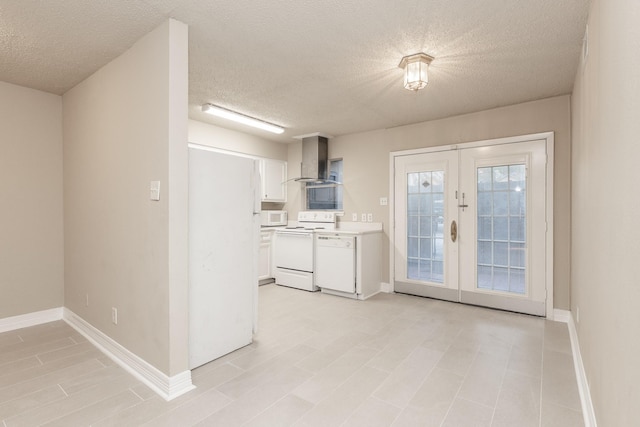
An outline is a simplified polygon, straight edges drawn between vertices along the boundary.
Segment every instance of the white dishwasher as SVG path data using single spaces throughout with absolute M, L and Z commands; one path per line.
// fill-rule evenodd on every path
M 354 294 L 356 290 L 356 240 L 355 236 L 349 235 L 328 235 L 318 234 L 316 237 L 316 254 L 315 258 L 316 264 L 315 276 L 316 284 L 319 288 Z

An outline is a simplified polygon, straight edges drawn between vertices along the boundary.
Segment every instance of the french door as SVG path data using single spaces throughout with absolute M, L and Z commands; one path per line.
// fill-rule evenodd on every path
M 394 221 L 394 291 L 538 315 L 546 315 L 547 196 L 546 140 L 528 141 L 486 146 L 474 146 L 449 150 L 396 156 L 394 162 Z
M 458 245 L 451 239 L 450 232 L 451 223 L 457 222 L 457 202 L 455 195 L 458 185 L 458 154 L 455 150 L 406 156 L 396 158 L 396 187 L 395 191 L 396 225 L 395 241 L 396 245 L 395 280 L 395 291 L 405 293 L 454 301 L 459 301 L 458 276 Z

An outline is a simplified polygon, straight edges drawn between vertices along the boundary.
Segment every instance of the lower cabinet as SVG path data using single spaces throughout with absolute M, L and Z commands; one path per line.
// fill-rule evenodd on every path
M 259 253 L 258 279 L 261 284 L 268 281 L 274 277 L 272 269 L 272 246 L 274 231 L 272 230 L 263 230 L 261 233 Z

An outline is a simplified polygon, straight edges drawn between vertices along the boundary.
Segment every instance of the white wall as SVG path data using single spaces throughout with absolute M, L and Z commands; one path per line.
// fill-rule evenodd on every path
M 214 125 L 193 120 L 189 120 L 189 142 L 195 143 L 233 152 L 259 157 L 269 158 L 281 160 L 287 160 L 287 144 L 280 143 L 258 137 L 253 135 L 222 128 Z
M 0 140 L 0 319 L 63 306 L 63 283 L 62 126 L 62 100 L 59 96 L 0 82 L 0 129 L 2 133 Z
M 171 19 L 137 42 L 133 47 L 63 95 L 65 247 L 65 305 L 101 331 L 166 374 L 173 375 L 188 369 L 187 152 L 188 41 L 186 25 Z M 161 201 L 149 200 L 149 185 L 154 179 L 161 182 Z M 117 307 L 119 320 L 117 326 L 111 323 L 111 307 Z
M 640 2 L 617 0 L 593 0 L 588 23 L 588 55 L 585 65 L 578 70 L 572 101 L 573 144 L 572 155 L 573 184 L 572 193 L 572 258 L 571 309 L 578 333 L 581 352 L 599 426 L 640 426 L 640 341 L 639 337 L 640 325 L 640 262 L 640 200 L 638 196 L 640 145 L 640 26 Z
M 344 219 L 350 221 L 352 213 L 372 213 L 375 222 L 383 222 L 385 236 L 383 260 L 383 280 L 389 282 L 389 206 L 379 206 L 379 198 L 389 196 L 389 154 L 393 151 L 452 144 L 551 131 L 555 132 L 555 166 L 554 211 L 555 230 L 554 249 L 555 256 L 554 285 L 554 304 L 556 308 L 569 309 L 570 191 L 570 96 L 560 96 L 552 98 L 407 126 L 337 137 L 329 142 L 329 158 L 344 158 Z M 301 184 L 292 182 L 289 187 L 287 208 L 292 219 L 302 207 Z M 301 159 L 301 143 L 289 145 L 289 171 L 298 171 Z

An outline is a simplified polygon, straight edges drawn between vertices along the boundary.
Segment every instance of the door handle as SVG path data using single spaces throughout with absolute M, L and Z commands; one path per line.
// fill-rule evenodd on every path
M 450 230 L 451 240 L 452 242 L 456 242 L 458 233 L 457 226 L 457 224 L 455 220 L 454 219 L 451 223 Z
M 464 209 L 469 206 L 465 202 L 465 193 L 462 193 L 462 204 L 459 204 L 458 207 L 463 209 L 462 210 L 464 213 Z M 457 197 L 457 191 L 456 193 L 456 199 Z

